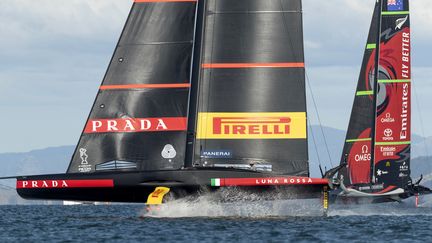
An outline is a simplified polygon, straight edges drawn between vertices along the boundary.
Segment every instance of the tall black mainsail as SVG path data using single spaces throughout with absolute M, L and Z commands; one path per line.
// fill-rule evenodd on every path
M 430 190 L 411 181 L 410 171 L 411 117 L 411 36 L 410 29 L 409 0 L 377 0 L 364 57 L 343 153 L 341 163 L 347 163 L 346 167 L 339 174 L 343 177 L 342 186 L 347 196 L 376 198 L 384 195 L 391 201 L 426 192 L 430 193 Z
M 190 83 L 190 75 L 196 5 L 195 1 L 135 1 L 128 19 L 92 109 L 84 131 L 77 146 L 67 173 L 88 172 L 121 169 L 147 171 L 145 170 L 179 169 L 184 165 L 188 99 Z
M 172 196 L 199 195 L 201 191 L 214 191 L 221 187 L 238 187 L 266 199 L 291 198 L 320 197 L 329 184 L 327 179 L 309 178 L 306 121 L 305 75 L 301 0 L 135 0 L 134 4 L 66 174 L 19 177 L 17 181 L 17 191 L 23 198 L 162 203 L 163 197 L 169 190 Z
M 204 10 L 202 40 L 200 60 L 199 92 L 197 99 L 196 141 L 194 151 L 194 166 L 207 166 L 245 168 L 252 168 L 282 174 L 308 176 L 308 157 L 306 133 L 306 105 L 301 0 L 239 0 L 235 1 L 225 0 L 206 0 Z
M 371 154 L 372 130 L 372 126 L 374 122 L 374 93 L 376 58 L 376 51 L 380 19 L 381 17 L 381 3 L 377 2 L 375 6 L 362 64 L 361 68 L 353 105 L 342 156 L 341 163 L 348 162 L 348 166 L 340 171 L 347 185 L 354 184 L 370 183 Z

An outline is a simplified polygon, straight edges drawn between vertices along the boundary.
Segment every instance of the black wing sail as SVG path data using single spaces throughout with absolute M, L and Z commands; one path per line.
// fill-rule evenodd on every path
M 348 162 L 347 167 L 341 170 L 341 174 L 344 176 L 345 184 L 355 184 L 370 183 L 371 159 L 372 127 L 374 116 L 373 117 L 374 82 L 375 64 L 376 60 L 375 55 L 376 44 L 378 36 L 378 26 L 381 8 L 378 2 L 376 3 L 373 15 L 362 64 L 354 101 L 342 156 L 341 163 Z
M 195 166 L 231 167 L 293 175 L 308 176 L 308 159 L 306 125 L 306 106 L 303 38 L 301 0 L 207 0 L 204 7 L 201 64 L 199 83 L 197 128 L 194 161 Z
M 410 128 L 411 124 L 410 93 L 411 81 L 410 58 L 410 34 L 409 11 L 409 0 L 389 1 L 385 0 L 377 2 L 357 90 L 352 113 L 342 157 L 342 163 L 347 159 L 348 165 L 347 169 L 342 171 L 345 178 L 345 184 L 376 184 L 388 191 L 389 189 L 398 187 L 403 188 L 410 182 Z M 378 73 L 377 78 L 374 73 Z
M 106 170 L 152 170 L 175 169 L 181 168 L 184 164 L 184 160 L 187 118 L 187 110 L 190 82 L 190 67 L 192 53 L 196 5 L 196 1 L 160 1 L 136 0 L 133 6 L 94 104 L 87 122 L 68 169 L 68 173 L 105 171 Z

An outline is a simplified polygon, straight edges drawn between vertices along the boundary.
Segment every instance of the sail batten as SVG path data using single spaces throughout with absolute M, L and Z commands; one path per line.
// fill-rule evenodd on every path
M 386 16 L 391 15 L 408 15 L 409 13 L 409 11 L 384 11 L 383 10 L 382 15 Z
M 194 3 L 198 1 L 196 0 L 134 0 L 134 2 L 139 3 L 164 3 L 181 2 L 192 2 Z
M 204 63 L 203 65 L 202 63 L 202 68 L 206 68 L 204 69 L 211 68 L 305 68 L 304 63 Z
M 134 84 L 114 85 L 104 85 L 100 87 L 100 90 L 112 90 L 131 89 L 155 89 L 162 88 L 160 89 L 167 88 L 188 88 L 191 86 L 190 83 L 173 83 L 171 84 Z
M 159 42 L 153 41 L 151 42 L 145 42 L 132 44 L 130 43 L 119 45 L 120 46 L 131 46 L 148 45 L 170 45 L 185 44 L 189 44 L 193 42 L 191 41 L 173 41 Z

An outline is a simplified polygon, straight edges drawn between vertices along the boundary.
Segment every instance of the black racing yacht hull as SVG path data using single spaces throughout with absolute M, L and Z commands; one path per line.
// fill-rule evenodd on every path
M 342 190 L 337 189 L 329 192 L 329 202 L 332 204 L 341 204 L 345 205 L 356 204 L 372 204 L 379 203 L 396 202 L 400 202 L 405 199 L 415 195 L 406 191 L 399 193 L 391 195 L 378 195 L 380 194 L 365 196 L 355 196 L 345 195 Z
M 17 191 L 20 196 L 27 199 L 62 200 L 91 201 L 117 202 L 146 203 L 149 195 L 158 187 L 170 187 L 170 198 L 179 198 L 196 195 L 207 192 L 215 191 L 221 188 L 231 188 L 256 194 L 261 199 L 289 199 L 318 198 L 322 196 L 322 192 L 327 189 L 329 185 L 326 179 L 290 176 L 278 176 L 256 172 L 247 172 L 239 170 L 229 169 L 187 169 L 183 170 L 142 172 L 76 174 L 63 174 L 17 177 Z

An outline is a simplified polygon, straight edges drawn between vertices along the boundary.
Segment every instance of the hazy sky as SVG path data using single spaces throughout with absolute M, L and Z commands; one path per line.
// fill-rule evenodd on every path
M 128 13 L 133 0 L 73 0 L 65 1 L 51 0 L 0 0 L 0 7 L 0 127 L 2 131 L 0 138 L 0 152 L 11 152 L 26 151 L 43 147 L 75 144 L 81 132 Z M 368 30 L 375 0 L 304 0 L 304 22 L 307 72 L 317 103 L 323 125 L 346 130 Z M 411 5 L 413 74 L 414 95 L 413 100 L 413 131 L 421 135 L 419 117 L 420 113 L 425 124 L 425 135 L 431 136 L 432 104 L 431 100 L 432 88 L 432 63 L 429 59 L 432 53 L 432 7 L 431 0 L 414 0 Z M 313 106 L 309 105 L 309 116 L 313 124 L 317 124 L 317 119 Z M 419 100 L 421 111 L 417 107 L 415 100 Z

